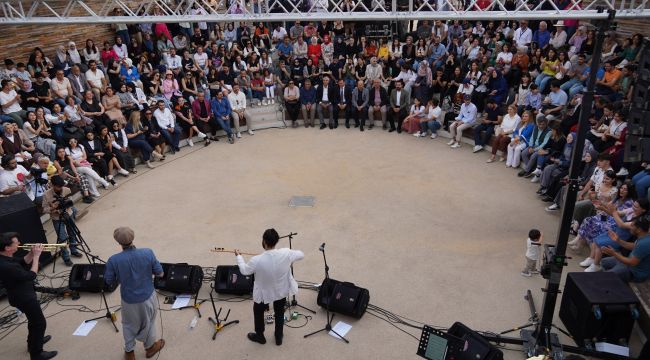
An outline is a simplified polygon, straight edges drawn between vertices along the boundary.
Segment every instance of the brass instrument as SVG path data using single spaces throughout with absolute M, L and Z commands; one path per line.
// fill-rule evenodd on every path
M 216 247 L 210 250 L 212 252 L 217 252 L 217 253 L 221 252 L 234 253 L 234 249 L 228 249 L 221 247 Z M 240 254 L 243 255 L 248 255 L 252 256 L 259 255 L 254 253 L 249 253 L 241 251 Z
M 43 243 L 33 243 L 31 244 L 19 245 L 18 247 L 19 249 L 30 250 L 35 246 L 38 245 L 43 245 L 44 251 L 49 251 L 49 252 L 58 250 L 64 248 L 68 246 L 66 243 L 55 244 Z

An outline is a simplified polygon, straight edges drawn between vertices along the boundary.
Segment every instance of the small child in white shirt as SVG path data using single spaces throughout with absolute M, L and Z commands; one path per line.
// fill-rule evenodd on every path
M 526 277 L 530 277 L 534 274 L 539 273 L 537 269 L 537 263 L 539 259 L 542 242 L 543 235 L 539 230 L 535 229 L 531 229 L 529 232 L 528 237 L 526 241 L 527 248 L 525 256 L 526 258 L 526 264 L 524 269 L 521 273 L 521 275 Z

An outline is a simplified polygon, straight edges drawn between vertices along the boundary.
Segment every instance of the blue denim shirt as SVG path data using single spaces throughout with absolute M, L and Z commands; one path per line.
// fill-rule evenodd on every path
M 132 248 L 128 248 L 119 253 L 114 255 L 109 258 L 106 264 L 104 279 L 107 284 L 112 284 L 119 281 L 121 288 L 121 297 L 124 302 L 131 304 L 144 302 L 151 296 L 154 290 L 153 284 L 152 275 L 159 275 L 163 273 L 162 267 L 156 258 L 152 250 L 147 248 L 140 249 Z
M 212 99 L 211 104 L 212 112 L 216 118 L 221 119 L 222 117 L 231 115 L 232 111 L 230 104 L 227 98 L 223 97 L 220 102 L 216 97 Z

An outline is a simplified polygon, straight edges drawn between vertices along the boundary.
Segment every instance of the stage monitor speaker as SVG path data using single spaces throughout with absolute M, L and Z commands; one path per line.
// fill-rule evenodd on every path
M 638 316 L 639 300 L 630 288 L 615 273 L 607 272 L 599 272 L 591 273 L 576 272 L 568 273 L 563 293 L 559 315 L 566 328 L 579 346 L 584 346 L 586 341 L 604 341 L 616 344 L 628 342 L 635 320 Z
M 460 322 L 456 322 L 448 329 L 448 334 L 461 339 L 465 344 L 462 350 L 457 353 L 455 359 L 458 360 L 503 360 L 503 352 L 494 346 L 486 339 L 479 334 Z
M 203 270 L 199 265 L 189 265 L 186 263 L 160 263 L 163 269 L 164 275 L 162 278 L 156 277 L 154 280 L 154 288 L 161 290 L 181 294 L 195 294 L 199 292 L 202 284 L 204 275 Z
M 220 294 L 243 295 L 249 295 L 253 293 L 254 279 L 254 275 L 249 275 L 245 276 L 241 274 L 238 266 L 234 265 L 230 265 L 226 266 L 217 266 L 215 274 L 214 287 L 215 291 Z
M 369 301 L 369 292 L 366 288 L 361 288 L 352 283 L 338 281 L 330 278 L 324 280 L 320 287 L 317 299 L 317 304 L 324 308 L 329 308 L 330 311 L 357 318 L 361 318 L 366 311 Z
M 25 193 L 21 193 L 15 195 L 4 197 L 0 197 L 0 233 L 9 232 L 17 232 L 20 236 L 20 240 L 22 244 L 37 243 L 47 243 L 47 239 L 36 206 Z M 39 260 L 41 266 L 48 264 L 54 259 L 49 252 L 43 252 Z M 28 251 L 20 249 L 13 256 L 20 257 L 24 257 Z
M 103 291 L 102 289 L 106 292 L 113 292 L 117 287 L 117 283 L 109 285 L 105 283 L 104 278 L 105 268 L 106 264 L 74 264 L 70 273 L 68 287 L 72 290 L 83 292 L 91 292 L 95 293 Z

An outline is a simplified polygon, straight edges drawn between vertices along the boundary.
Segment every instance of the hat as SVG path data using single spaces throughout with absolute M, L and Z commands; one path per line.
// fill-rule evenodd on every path
M 56 175 L 52 177 L 51 180 L 53 186 L 64 186 L 65 184 L 65 182 L 61 176 L 57 175 Z
M 119 227 L 114 230 L 113 236 L 114 238 L 120 245 L 125 246 L 131 245 L 134 239 L 134 232 L 131 228 L 127 227 Z
M 564 27 L 565 25 L 563 20 L 560 20 L 553 26 L 558 27 Z
M 466 93 L 463 97 L 463 100 L 471 100 L 471 95 L 467 94 Z

